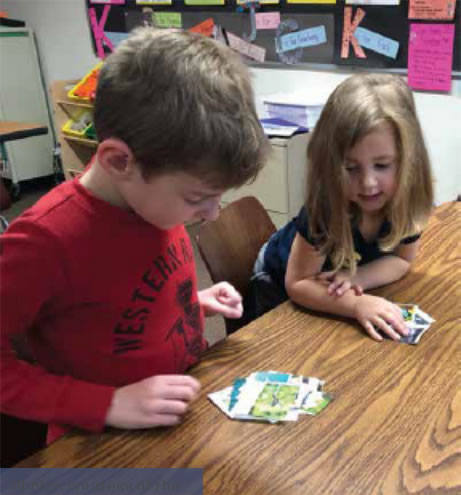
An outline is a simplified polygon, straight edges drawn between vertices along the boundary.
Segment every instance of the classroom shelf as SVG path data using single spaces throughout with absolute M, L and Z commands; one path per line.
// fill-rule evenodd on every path
M 74 137 L 66 135 L 63 135 L 64 139 L 68 141 L 76 143 L 85 146 L 93 148 L 97 148 L 98 143 L 97 141 L 83 138 Z
M 73 100 L 68 97 L 68 91 L 80 81 L 78 80 L 63 80 L 54 82 L 51 87 L 51 97 L 53 104 L 53 110 L 55 119 L 58 140 L 61 146 L 61 156 L 63 169 L 66 179 L 72 179 L 77 174 L 84 169 L 91 159 L 97 147 L 97 141 L 64 134 L 62 128 L 69 118 L 73 118 L 77 114 L 83 109 L 89 109 L 94 108 L 92 104 Z

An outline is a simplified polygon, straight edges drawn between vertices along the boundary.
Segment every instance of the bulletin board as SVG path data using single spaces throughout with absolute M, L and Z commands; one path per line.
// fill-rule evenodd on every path
M 148 24 L 158 27 L 176 27 L 190 29 L 211 18 L 215 28 L 213 35 L 244 55 L 245 59 L 257 66 L 278 64 L 282 67 L 300 66 L 306 68 L 311 64 L 376 69 L 391 69 L 417 76 L 425 71 L 434 71 L 433 80 L 438 79 L 438 65 L 445 63 L 445 79 L 461 75 L 461 0 L 356 0 L 325 0 L 314 3 L 310 0 L 262 0 L 258 2 L 236 3 L 243 0 L 142 0 L 86 0 L 95 53 L 102 59 L 135 27 Z M 438 86 L 431 89 L 447 90 L 447 82 Z M 418 18 L 409 18 L 409 3 L 413 11 Z M 255 18 L 262 29 L 252 29 Z M 413 85 L 415 89 L 426 89 L 423 82 L 421 87 Z

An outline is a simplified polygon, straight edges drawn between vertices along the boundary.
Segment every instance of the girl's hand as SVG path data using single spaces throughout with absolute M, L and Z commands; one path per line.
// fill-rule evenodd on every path
M 220 314 L 226 318 L 240 318 L 243 313 L 242 297 L 236 289 L 232 285 L 227 282 L 220 282 L 207 289 L 203 290 L 199 292 L 199 300 L 201 305 L 204 310 L 205 316 L 214 316 L 212 315 Z
M 349 290 L 353 290 L 357 296 L 361 296 L 363 293 L 363 288 L 352 279 L 347 271 L 342 271 L 334 272 L 330 271 L 320 273 L 316 278 L 319 280 L 329 283 L 327 290 L 329 295 L 335 295 L 339 297 L 346 293 Z
M 408 336 L 408 330 L 405 324 L 399 307 L 383 298 L 369 295 L 364 295 L 358 298 L 355 307 L 355 317 L 373 339 L 379 341 L 383 340 L 383 337 L 378 333 L 377 329 L 384 333 L 394 340 L 400 340 L 400 335 Z

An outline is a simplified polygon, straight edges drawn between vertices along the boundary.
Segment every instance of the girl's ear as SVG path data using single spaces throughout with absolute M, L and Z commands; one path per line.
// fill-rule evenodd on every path
M 136 168 L 136 164 L 134 156 L 130 148 L 122 141 L 115 138 L 110 138 L 101 142 L 98 147 L 97 154 L 98 163 L 102 166 L 104 170 L 116 179 L 121 180 L 130 179 Z

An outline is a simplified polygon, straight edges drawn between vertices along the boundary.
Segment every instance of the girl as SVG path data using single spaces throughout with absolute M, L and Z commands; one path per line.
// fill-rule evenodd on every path
M 381 332 L 396 340 L 407 333 L 399 307 L 383 298 L 366 294 L 367 290 L 399 280 L 408 272 L 418 250 L 419 238 L 430 214 L 433 198 L 430 164 L 411 91 L 400 77 L 391 75 L 358 74 L 349 78 L 339 85 L 329 98 L 311 137 L 308 149 L 307 201 L 297 217 L 273 235 L 260 251 L 255 267 L 253 281 L 259 313 L 265 312 L 287 297 L 304 307 L 356 319 L 374 340 L 382 340 Z

